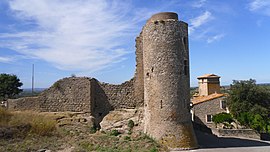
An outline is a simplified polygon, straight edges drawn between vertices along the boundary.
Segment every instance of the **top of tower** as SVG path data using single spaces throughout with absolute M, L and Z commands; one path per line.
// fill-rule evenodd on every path
M 147 22 L 159 20 L 168 20 L 169 19 L 178 20 L 178 16 L 177 13 L 171 12 L 163 12 L 155 14 L 147 21 Z
M 197 77 L 197 79 L 201 79 L 210 78 L 219 78 L 221 77 L 214 74 L 205 74 L 205 75 Z

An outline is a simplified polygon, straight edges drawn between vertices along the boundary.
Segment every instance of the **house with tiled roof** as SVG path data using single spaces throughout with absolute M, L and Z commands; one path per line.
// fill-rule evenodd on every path
M 197 78 L 199 83 L 199 93 L 196 95 L 191 99 L 192 103 L 192 107 L 191 111 L 192 115 L 192 120 L 196 123 L 203 125 L 207 125 L 206 126 L 211 128 L 215 127 L 214 122 L 213 124 L 212 119 L 213 115 L 223 112 L 228 112 L 225 101 L 226 94 L 221 93 L 220 88 L 220 80 L 219 82 L 220 76 L 213 74 L 207 74 Z

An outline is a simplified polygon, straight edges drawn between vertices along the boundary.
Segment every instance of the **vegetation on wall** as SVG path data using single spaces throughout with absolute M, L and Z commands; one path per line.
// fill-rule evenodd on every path
M 4 74 L 0 74 L 0 100 L 5 100 L 9 98 L 11 98 L 20 93 L 21 91 L 22 93 L 22 89 L 18 89 L 24 84 L 21 83 L 19 78 L 15 75 L 6 74 L 2 73 Z
M 269 90 L 264 87 L 257 85 L 255 80 L 251 79 L 250 80 L 240 81 L 238 81 L 234 80 L 229 93 L 229 97 L 227 98 L 227 102 L 231 113 L 232 113 L 233 117 L 237 119 L 241 124 L 256 130 L 260 132 L 266 132 L 270 133 L 270 94 Z

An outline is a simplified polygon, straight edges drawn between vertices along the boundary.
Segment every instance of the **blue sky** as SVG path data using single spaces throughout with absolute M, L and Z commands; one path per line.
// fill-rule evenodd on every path
M 256 79 L 258 83 L 270 83 L 270 62 L 268 62 L 270 55 L 270 0 L 228 0 L 224 1 L 214 0 L 137 0 L 34 0 L 0 0 L 0 73 L 8 73 L 17 75 L 24 84 L 23 88 L 31 88 L 31 72 L 32 64 L 35 64 L 35 87 L 44 88 L 51 86 L 57 80 L 71 75 L 93 77 L 101 81 L 116 84 L 121 83 L 133 77 L 135 69 L 135 38 L 140 32 L 147 19 L 156 12 L 172 11 L 178 13 L 180 19 L 189 24 L 190 63 L 191 71 L 191 86 L 197 86 L 197 76 L 209 73 L 213 73 L 221 76 L 221 85 L 231 84 L 232 80 Z

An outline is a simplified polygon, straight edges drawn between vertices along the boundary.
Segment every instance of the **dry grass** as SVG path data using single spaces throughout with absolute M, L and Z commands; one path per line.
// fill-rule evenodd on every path
M 53 134 L 56 130 L 56 121 L 51 117 L 41 114 L 34 112 L 29 111 L 19 112 L 12 112 L 5 110 L 1 109 L 0 112 L 0 126 L 3 127 L 17 127 L 17 128 L 21 126 L 30 126 L 30 132 L 28 133 L 36 134 L 42 136 L 46 136 L 53 135 Z
M 9 121 L 10 121 L 10 120 L 12 116 L 11 112 L 10 112 L 5 109 L 0 107 L 0 127 L 5 126 L 7 126 Z
M 54 151 L 63 150 L 67 148 L 73 148 L 73 151 L 80 151 L 84 152 L 91 151 L 102 152 L 106 151 L 115 152 L 157 152 L 158 150 L 163 151 L 163 147 L 160 147 L 155 141 L 144 134 L 140 132 L 133 132 L 130 134 L 121 134 L 117 136 L 112 135 L 104 133 L 98 131 L 95 133 L 90 132 L 90 126 L 84 123 L 73 123 L 56 128 L 57 124 L 57 121 L 64 119 L 69 118 L 73 116 L 75 120 L 77 115 L 66 113 L 40 113 L 28 111 L 16 112 L 8 111 L 4 111 L 2 108 L 0 114 L 1 123 L 4 127 L 0 126 L 0 130 L 4 131 L 6 130 L 10 131 L 14 131 L 9 138 L 0 138 L 0 151 L 10 151 L 14 152 L 29 151 L 37 151 L 41 149 L 48 149 Z M 82 117 L 78 115 L 79 118 Z

